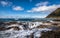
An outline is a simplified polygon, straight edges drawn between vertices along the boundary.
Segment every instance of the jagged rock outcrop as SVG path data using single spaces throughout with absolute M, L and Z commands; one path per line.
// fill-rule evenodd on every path
M 46 32 L 43 32 L 41 37 L 39 38 L 60 38 L 60 31 L 50 31 Z

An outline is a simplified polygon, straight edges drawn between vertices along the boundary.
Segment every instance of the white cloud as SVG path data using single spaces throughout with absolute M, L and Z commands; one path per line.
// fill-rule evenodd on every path
M 43 3 L 39 3 L 35 5 L 37 7 L 33 7 L 31 10 L 27 10 L 27 12 L 51 12 L 60 7 L 60 3 L 59 5 L 55 5 L 55 4 L 47 6 L 48 4 L 48 2 L 41 2 Z
M 31 18 L 45 18 L 47 16 L 43 16 L 38 15 L 34 16 L 31 16 Z
M 45 2 L 41 2 L 36 4 L 35 6 L 43 6 L 49 4 L 49 2 L 47 1 Z
M 10 6 L 12 3 L 13 2 L 5 1 L 0 1 L 0 4 L 3 6 Z
M 18 11 L 23 10 L 25 9 L 20 6 L 14 6 L 13 9 L 14 10 Z

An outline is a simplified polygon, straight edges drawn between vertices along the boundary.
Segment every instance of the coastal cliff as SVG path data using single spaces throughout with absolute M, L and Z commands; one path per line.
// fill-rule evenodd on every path
M 47 16 L 46 18 L 60 18 L 60 8 L 57 8 L 57 9 Z

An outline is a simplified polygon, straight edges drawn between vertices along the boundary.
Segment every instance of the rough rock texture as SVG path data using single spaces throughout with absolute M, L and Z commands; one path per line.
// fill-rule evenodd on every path
M 42 36 L 39 38 L 60 38 L 60 31 L 50 31 L 46 32 L 42 32 Z

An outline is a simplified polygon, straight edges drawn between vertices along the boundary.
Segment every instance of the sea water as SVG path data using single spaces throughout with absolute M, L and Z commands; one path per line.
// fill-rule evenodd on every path
M 18 26 L 18 27 L 22 29 L 20 30 L 15 30 L 12 28 L 8 30 L 0 31 L 0 38 L 31 38 L 33 35 L 33 38 L 39 38 L 41 36 L 41 32 L 44 31 L 44 32 L 49 31 L 53 30 L 52 29 L 46 28 L 41 28 L 37 29 L 39 28 L 33 28 L 39 26 L 38 24 L 40 24 L 37 22 L 34 23 L 38 25 L 36 25 L 32 26 L 30 25 L 28 25 L 29 28 L 28 27 L 25 31 L 23 25 L 14 24 L 9 26 L 9 25 L 4 26 L 6 27 L 6 28 L 14 26 Z M 25 21 L 25 22 L 29 21 L 29 22 L 33 20 L 37 20 L 35 19 L 17 19 L 19 20 L 11 19 L 0 19 L 1 21 L 0 22 L 4 22 L 15 21 Z M 30 26 L 31 26 L 31 30 L 30 28 L 29 30 L 30 27 Z M 45 19 L 44 21 L 46 21 Z M 40 23 L 41 24 L 41 21 Z M 0 24 L 0 26 L 1 26 L 1 25 Z

